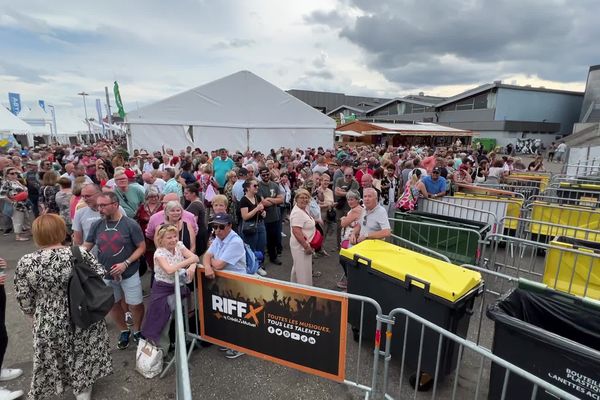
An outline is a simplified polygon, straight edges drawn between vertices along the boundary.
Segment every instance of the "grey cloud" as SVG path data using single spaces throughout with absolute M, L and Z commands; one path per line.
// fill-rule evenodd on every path
M 20 79 L 21 81 L 35 84 L 44 83 L 48 81 L 46 78 L 42 76 L 46 71 L 18 64 L 11 63 L 4 60 L 0 61 L 0 62 L 0 75 L 4 75 L 16 77 Z
M 339 12 L 335 10 L 329 11 L 325 11 L 317 10 L 308 15 L 304 16 L 304 21 L 310 24 L 323 25 L 334 27 L 343 27 L 347 21 L 347 17 Z
M 234 39 L 222 41 L 219 42 L 212 46 L 215 49 L 239 48 L 254 46 L 255 42 L 254 40 L 248 39 L 234 38 Z
M 319 78 L 329 80 L 334 78 L 334 74 L 327 70 L 314 70 L 312 71 L 307 71 L 305 74 L 310 77 Z
M 534 0 L 525 2 L 514 0 L 493 1 L 481 0 L 477 1 L 467 0 L 443 1 L 348 0 L 349 4 L 339 6 L 358 8 L 363 13 L 352 22 L 345 24 L 339 31 L 340 37 L 348 40 L 364 50 L 367 63 L 390 80 L 403 86 L 471 83 L 478 81 L 489 81 L 511 74 L 534 74 L 544 79 L 560 81 L 584 81 L 587 66 L 597 63 L 596 55 L 600 53 L 600 26 L 596 20 L 597 1 L 592 0 L 572 1 L 556 0 L 550 1 Z M 326 14 L 312 13 L 306 20 L 316 24 L 326 24 L 333 28 L 338 28 L 334 18 Z

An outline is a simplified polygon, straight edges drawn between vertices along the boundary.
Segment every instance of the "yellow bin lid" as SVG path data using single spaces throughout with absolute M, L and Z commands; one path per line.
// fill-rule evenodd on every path
M 405 283 L 407 274 L 425 282 L 429 282 L 429 293 L 451 302 L 456 302 L 482 282 L 481 273 L 464 268 L 400 247 L 381 240 L 366 240 L 348 249 L 342 249 L 339 254 L 353 261 L 355 254 L 371 261 L 371 268 Z M 413 279 L 412 284 L 423 289 L 426 285 Z M 368 263 L 360 258 L 359 263 L 364 265 Z

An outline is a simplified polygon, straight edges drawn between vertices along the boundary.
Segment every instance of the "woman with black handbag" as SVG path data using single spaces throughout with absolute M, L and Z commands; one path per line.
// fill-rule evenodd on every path
M 244 195 L 239 203 L 240 211 L 242 218 L 241 231 L 241 235 L 245 243 L 249 245 L 252 250 L 264 253 L 266 244 L 266 231 L 263 219 L 266 214 L 264 207 L 261 203 L 262 199 L 258 192 L 258 183 L 256 179 L 250 178 L 243 183 Z M 259 275 L 264 276 L 267 274 L 262 266 L 257 272 Z

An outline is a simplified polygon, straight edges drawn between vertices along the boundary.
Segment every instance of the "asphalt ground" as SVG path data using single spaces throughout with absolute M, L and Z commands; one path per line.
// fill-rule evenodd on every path
M 216 346 L 194 349 L 189 360 L 189 365 L 193 399 L 287 399 L 364 399 L 364 391 L 246 355 L 234 360 L 226 359 Z M 3 385 L 13 390 L 22 389 L 27 393 L 30 384 L 33 354 L 30 320 L 22 314 L 15 301 L 13 281 L 13 269 L 21 255 L 36 250 L 31 242 L 15 242 L 12 235 L 0 237 L 0 255 L 9 262 L 8 278 L 6 287 L 7 299 L 6 321 L 9 337 L 9 344 L 3 366 L 7 368 L 15 367 L 24 369 L 24 376 Z M 116 348 L 118 332 L 113 323 L 108 321 L 115 373 L 94 385 L 94 399 L 175 399 L 175 376 L 173 368 L 163 379 L 147 380 L 135 371 L 135 345 L 121 351 Z M 481 386 L 478 398 L 487 398 L 487 383 L 489 375 L 489 362 L 483 362 L 484 368 L 480 378 L 479 370 L 481 358 L 472 351 L 465 351 L 457 374 L 458 380 L 454 388 L 454 374 L 439 383 L 436 399 L 452 399 L 452 392 L 456 389 L 456 398 L 473 398 L 478 381 Z M 364 339 L 361 348 L 352 338 L 352 333 L 349 328 L 346 355 L 346 379 L 370 386 L 372 373 L 373 341 Z M 322 276 L 314 279 L 315 287 L 337 290 L 336 284 L 342 274 L 333 237 L 328 237 L 324 246 L 331 255 L 314 260 L 314 270 L 322 272 Z M 400 389 L 400 361 L 397 356 L 391 358 L 387 393 L 396 398 L 413 398 L 414 392 L 408 383 L 409 367 L 405 368 Z M 289 228 L 284 226 L 288 237 L 284 238 L 283 266 L 267 265 L 270 278 L 289 281 L 292 262 L 289 250 Z M 468 334 L 468 339 L 476 341 L 478 333 L 482 296 L 476 300 Z M 479 338 L 481 344 L 489 348 L 493 339 L 493 322 L 483 316 Z M 431 398 L 431 391 L 415 395 L 418 399 Z M 65 393 L 55 399 L 73 399 L 72 393 Z M 145 291 L 149 291 L 149 282 L 147 274 L 143 279 Z M 485 307 L 494 300 L 494 296 L 485 296 Z M 561 167 L 557 164 L 553 164 L 555 172 Z M 543 260 L 537 259 L 538 269 Z M 379 371 L 384 368 L 380 362 Z M 507 286 L 499 286 L 502 291 Z

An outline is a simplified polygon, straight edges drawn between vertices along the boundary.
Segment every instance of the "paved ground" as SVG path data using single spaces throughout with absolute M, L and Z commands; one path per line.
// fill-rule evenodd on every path
M 247 356 L 228 361 L 214 346 L 197 350 L 191 355 L 190 365 L 193 398 L 220 399 L 351 399 L 361 398 L 362 391 Z M 116 373 L 98 383 L 94 390 L 96 399 L 175 399 L 175 380 L 172 371 L 163 379 L 146 380 L 134 371 L 135 346 L 123 351 L 116 349 L 117 332 L 111 323 L 110 330 L 114 339 L 112 354 Z M 31 325 L 27 318 L 22 315 L 15 302 L 12 281 L 12 271 L 9 271 L 9 283 L 6 287 L 7 297 L 7 324 L 9 335 L 9 345 L 3 366 L 24 368 L 24 377 L 5 385 L 10 388 L 28 390 L 31 376 L 32 356 Z M 349 332 L 347 350 L 347 379 L 354 380 L 358 375 L 358 382 L 369 385 L 370 381 L 371 365 L 373 357 L 371 343 L 364 343 L 360 350 Z M 459 374 L 457 389 L 459 397 L 471 393 L 468 397 L 472 399 L 478 375 L 479 359 L 470 352 L 466 352 Z M 336 290 L 335 285 L 342 272 L 334 251 L 331 256 L 315 260 L 315 270 L 321 271 L 323 275 L 315 280 L 315 286 Z M 16 243 L 12 237 L 0 237 L 0 256 L 8 260 L 12 269 L 21 255 L 34 250 L 32 243 Z M 285 247 L 282 266 L 273 266 L 268 268 L 271 278 L 288 280 L 291 267 L 291 258 L 289 254 L 289 237 L 284 239 Z M 393 360 L 390 376 L 390 392 L 397 398 L 407 398 L 412 395 L 406 380 L 399 396 L 399 379 L 400 373 L 397 360 Z M 490 321 L 484 318 L 481 343 L 491 345 L 493 327 Z M 439 398 L 449 398 L 452 388 L 453 378 L 441 383 Z M 470 324 L 469 338 L 475 340 L 479 318 L 476 314 Z M 486 364 L 481 383 L 486 387 L 488 373 Z M 561 167 L 557 164 L 550 164 L 552 172 L 558 172 Z M 334 246 L 333 240 L 326 241 L 326 249 L 331 250 Z M 72 394 L 66 394 L 59 399 L 73 399 Z M 430 398 L 431 392 L 417 397 Z M 485 387 L 479 398 L 486 398 Z M 361 364 L 357 370 L 356 365 L 360 355 Z M 474 307 L 479 310 L 479 300 Z

